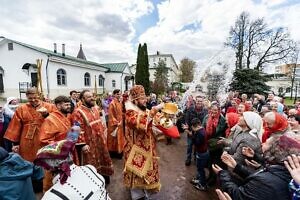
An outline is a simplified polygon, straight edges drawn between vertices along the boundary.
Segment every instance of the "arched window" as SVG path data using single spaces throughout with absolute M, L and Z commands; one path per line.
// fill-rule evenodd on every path
M 66 75 L 66 71 L 63 69 L 58 69 L 57 72 L 57 85 L 66 85 L 66 77 L 67 79 Z
M 283 88 L 281 87 L 279 87 L 278 91 L 279 93 L 283 93 Z
M 87 71 L 84 75 L 84 86 L 90 86 L 90 75 Z
M 100 74 L 98 80 L 98 84 L 101 88 L 102 87 L 104 86 L 104 82 L 105 78 Z
M 116 86 L 116 81 L 114 80 L 112 80 L 112 87 L 115 88 Z
M 289 87 L 287 88 L 286 89 L 286 93 L 290 93 L 291 92 L 291 88 Z

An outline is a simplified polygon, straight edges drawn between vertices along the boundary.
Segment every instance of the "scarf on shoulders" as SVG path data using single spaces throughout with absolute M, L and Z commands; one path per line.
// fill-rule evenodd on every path
M 212 138 L 210 137 L 215 134 L 217 126 L 218 126 L 219 120 L 221 114 L 220 111 L 213 117 L 211 113 L 209 113 L 207 122 L 206 127 L 206 131 L 208 138 Z

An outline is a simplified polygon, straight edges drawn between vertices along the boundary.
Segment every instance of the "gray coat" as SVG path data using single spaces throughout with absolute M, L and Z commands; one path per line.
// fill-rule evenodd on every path
M 256 154 L 262 154 L 261 143 L 256 133 L 249 133 L 250 130 L 248 130 L 244 131 L 239 128 L 237 128 L 234 133 L 233 135 L 231 144 L 228 153 L 231 154 L 238 164 L 243 164 L 244 166 L 246 157 L 242 153 L 242 147 L 247 147 L 247 146 L 252 148 Z

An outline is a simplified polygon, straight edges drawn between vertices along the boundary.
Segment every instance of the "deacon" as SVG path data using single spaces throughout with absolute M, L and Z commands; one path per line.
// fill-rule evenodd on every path
M 81 157 L 83 166 L 88 164 L 92 165 L 96 168 L 98 173 L 102 175 L 105 179 L 107 185 L 110 180 L 109 176 L 113 175 L 113 170 L 112 161 L 109 154 L 104 133 L 104 127 L 101 119 L 99 110 L 97 106 L 95 106 L 95 99 L 92 93 L 88 90 L 84 90 L 80 93 L 79 97 L 82 103 L 82 104 L 73 111 L 72 117 L 73 123 L 76 122 L 80 123 L 82 133 L 79 137 L 78 143 L 85 143 L 81 150 L 82 150 L 82 155 Z
M 113 91 L 113 99 L 111 103 L 109 104 L 108 113 L 108 126 L 107 143 L 108 149 L 112 157 L 113 156 L 114 156 L 118 158 L 122 158 L 122 154 L 124 146 L 124 139 L 123 118 L 123 113 L 121 99 L 121 93 L 119 89 L 117 89 Z
M 9 140 L 13 142 L 12 151 L 21 155 L 24 159 L 28 161 L 33 162 L 36 157 L 36 154 L 40 146 L 39 136 L 40 128 L 45 119 L 50 113 L 56 109 L 54 105 L 41 101 L 38 92 L 36 88 L 29 88 L 26 93 L 26 98 L 27 96 L 28 103 L 22 105 L 17 108 L 15 113 L 7 129 L 4 137 Z
M 69 98 L 65 96 L 59 96 L 55 98 L 54 102 L 57 109 L 57 110 L 49 114 L 49 115 L 44 121 L 41 127 L 40 134 L 40 138 L 41 146 L 46 146 L 46 145 L 66 139 L 68 131 L 71 129 L 71 121 L 69 115 L 68 115 L 71 111 L 71 103 L 70 98 Z M 51 172 L 47 170 L 46 172 L 45 170 L 45 177 L 43 180 L 43 191 L 46 192 L 52 185 L 52 181 L 53 177 Z

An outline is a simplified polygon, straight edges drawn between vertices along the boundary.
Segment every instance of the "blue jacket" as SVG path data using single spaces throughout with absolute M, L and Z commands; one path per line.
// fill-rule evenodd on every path
M 41 168 L 33 165 L 33 163 L 23 160 L 19 155 L 14 153 L 10 153 L 9 156 L 0 162 L 0 200 L 36 200 L 35 195 L 33 191 L 31 179 L 39 179 L 43 178 L 43 172 Z

